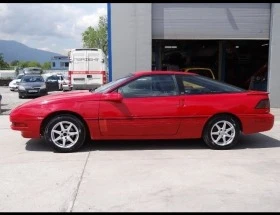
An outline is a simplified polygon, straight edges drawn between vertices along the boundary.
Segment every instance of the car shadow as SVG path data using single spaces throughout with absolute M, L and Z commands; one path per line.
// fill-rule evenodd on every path
M 260 133 L 256 133 L 258 134 L 245 135 L 241 135 L 239 142 L 233 149 L 235 150 L 242 149 L 247 149 L 266 148 L 271 148 L 280 147 L 280 140 L 276 139 Z
M 11 110 L 11 108 L 1 108 L 0 114 L 5 115 L 9 115 Z
M 91 141 L 86 143 L 78 152 L 97 151 L 114 151 L 137 150 L 177 150 L 181 149 L 190 150 L 204 150 L 210 148 L 204 143 L 202 139 L 193 139 L 191 140 L 117 140 Z M 239 142 L 232 150 L 252 149 L 263 148 L 271 148 L 280 147 L 280 141 L 263 134 L 257 133 L 259 134 L 247 135 L 241 135 Z M 43 139 L 30 139 L 26 144 L 26 150 L 31 151 L 54 151 Z
M 28 142 L 27 140 L 25 148 L 27 151 L 48 151 L 56 153 L 49 144 L 47 144 L 43 138 L 36 138 L 32 139 L 31 138 Z M 87 143 L 77 152 L 75 153 L 91 151 L 92 144 L 88 143 Z

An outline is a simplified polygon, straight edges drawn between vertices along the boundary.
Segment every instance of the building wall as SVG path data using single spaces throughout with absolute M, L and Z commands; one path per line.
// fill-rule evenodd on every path
M 268 68 L 269 72 L 268 81 L 268 90 L 270 94 L 271 107 L 280 107 L 280 95 L 279 97 L 280 91 L 280 63 L 279 59 L 280 53 L 280 4 L 278 3 L 272 3 L 271 22 L 270 41 L 269 62 Z
M 269 39 L 270 7 L 270 3 L 264 3 L 202 3 L 152 3 L 152 35 L 153 39 L 181 39 L 185 40 L 190 39 L 190 40 L 199 39 Z
M 68 66 L 65 66 L 65 63 L 68 63 L 69 65 L 69 61 L 68 57 L 55 57 L 51 59 L 51 69 L 54 70 L 68 70 Z M 55 66 L 53 66 L 53 63 L 55 63 Z M 62 62 L 62 66 L 61 64 Z
M 145 70 L 151 70 L 152 46 L 152 36 L 151 3 L 111 3 L 111 38 L 112 74 L 112 80 L 115 80 L 128 74 L 136 71 Z

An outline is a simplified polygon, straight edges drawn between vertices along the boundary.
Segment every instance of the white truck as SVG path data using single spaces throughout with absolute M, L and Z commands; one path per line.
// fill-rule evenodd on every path
M 69 69 L 68 73 L 69 83 L 67 83 L 69 90 L 73 89 L 74 90 L 94 89 L 107 83 L 108 79 L 108 70 L 107 57 L 101 49 L 93 48 L 88 48 L 86 49 L 72 49 L 69 53 Z M 63 90 L 67 90 L 67 86 L 63 85 Z

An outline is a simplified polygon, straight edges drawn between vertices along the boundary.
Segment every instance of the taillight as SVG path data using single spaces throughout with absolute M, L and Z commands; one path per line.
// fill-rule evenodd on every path
M 270 109 L 270 103 L 269 99 L 261 99 L 263 100 L 259 101 L 255 108 L 258 109 Z
M 69 85 L 71 85 L 71 75 L 70 71 L 68 75 Z
M 105 71 L 102 71 L 103 75 L 103 84 L 106 84 L 107 80 L 106 73 Z

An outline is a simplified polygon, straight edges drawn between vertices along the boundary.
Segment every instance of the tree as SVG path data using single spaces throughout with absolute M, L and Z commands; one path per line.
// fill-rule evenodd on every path
M 14 60 L 9 64 L 12 66 L 18 66 L 19 65 L 19 61 L 18 60 Z
M 35 61 L 28 61 L 28 65 L 27 63 L 28 66 L 26 67 L 41 67 L 40 63 Z
M 99 22 L 97 27 L 96 28 L 92 27 L 91 26 L 87 28 L 85 32 L 82 33 L 83 47 L 86 48 L 99 48 L 103 50 L 106 56 L 107 54 L 107 48 L 108 44 L 107 35 L 107 17 L 105 16 L 103 16 L 99 18 Z
M 51 62 L 47 62 L 43 63 L 41 67 L 42 67 L 43 70 L 50 70 L 51 68 Z
M 20 68 L 24 68 L 28 67 L 28 62 L 26 61 L 20 61 L 18 65 Z
M 0 69 L 5 69 L 9 68 L 9 64 L 4 61 L 4 58 L 2 53 L 0 53 Z

